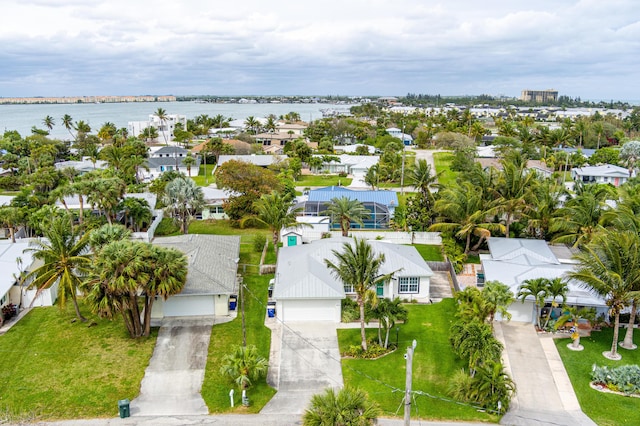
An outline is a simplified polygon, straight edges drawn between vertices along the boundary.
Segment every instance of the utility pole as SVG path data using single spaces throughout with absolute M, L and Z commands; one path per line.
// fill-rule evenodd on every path
M 406 364 L 406 377 L 405 394 L 404 417 L 404 426 L 410 426 L 411 406 L 411 399 L 412 377 L 412 364 L 413 354 L 415 349 L 417 345 L 417 341 L 413 340 L 411 347 L 407 347 L 407 353 L 405 354 Z
M 405 153 L 406 153 L 405 149 L 405 145 L 404 138 L 405 140 L 404 129 L 404 122 L 403 120 L 402 129 L 402 133 L 401 137 L 402 141 L 402 148 L 403 152 L 402 157 L 401 178 L 401 195 L 404 195 L 404 180 L 405 160 Z
M 244 288 L 243 277 L 239 275 L 240 293 L 241 314 L 242 322 L 242 346 L 246 348 L 246 331 L 245 316 L 244 293 Z

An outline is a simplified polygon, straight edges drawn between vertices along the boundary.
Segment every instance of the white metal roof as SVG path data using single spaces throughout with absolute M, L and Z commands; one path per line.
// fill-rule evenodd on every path
M 12 243 L 11 240 L 0 240 L 0 297 L 2 297 L 9 291 L 16 281 L 16 278 L 20 276 L 20 273 L 26 271 L 33 262 L 33 255 L 31 251 L 24 252 L 29 246 L 30 240 L 25 239 L 21 240 L 17 240 L 16 243 Z M 18 257 L 22 260 L 20 268 L 17 261 Z

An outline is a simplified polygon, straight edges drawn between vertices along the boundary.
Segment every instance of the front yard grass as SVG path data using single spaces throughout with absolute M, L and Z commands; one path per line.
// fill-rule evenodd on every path
M 198 175 L 194 175 L 192 169 L 192 174 L 191 178 L 195 181 L 198 186 L 207 186 L 215 182 L 215 177 L 212 173 L 215 167 L 215 164 L 206 164 L 208 165 L 201 164 L 200 169 Z M 206 181 L 206 175 L 208 172 L 208 184 Z
M 452 152 L 437 152 L 433 154 L 436 172 L 439 173 L 438 183 L 445 186 L 449 185 L 455 182 L 457 177 L 458 173 L 450 169 L 450 165 L 452 161 L 454 156 Z
M 243 407 L 241 403 L 241 391 L 219 372 L 223 358 L 233 346 L 242 344 L 242 323 L 240 311 L 241 307 L 239 299 L 237 306 L 238 317 L 230 322 L 213 326 L 204 380 L 201 393 L 211 413 L 231 412 L 236 413 L 258 413 L 277 391 L 267 384 L 265 378 L 256 381 L 247 393 L 250 400 L 250 407 Z M 260 276 L 257 271 L 261 253 L 255 251 L 252 242 L 254 234 L 268 231 L 254 228 L 248 229 L 231 228 L 228 221 L 205 222 L 197 227 L 198 232 L 190 228 L 190 232 L 225 235 L 241 235 L 240 262 L 239 272 L 243 274 L 246 287 L 245 295 L 246 335 L 247 345 L 256 345 L 261 356 L 269 359 L 271 332 L 264 324 L 269 280 L 275 276 L 273 274 Z M 229 393 L 230 389 L 235 389 L 235 408 L 230 408 Z
M 413 390 L 422 392 L 426 395 L 416 395 L 415 402 L 412 407 L 412 417 L 434 420 L 498 422 L 498 417 L 481 412 L 474 407 L 457 403 L 448 396 L 447 388 L 454 373 L 466 365 L 454 356 L 448 339 L 455 308 L 454 299 L 446 299 L 436 304 L 426 305 L 408 304 L 409 320 L 400 326 L 399 337 L 399 350 L 376 360 L 342 359 L 342 368 L 345 385 L 349 385 L 363 389 L 380 405 L 385 416 L 402 416 L 405 384 L 405 366 L 404 353 L 413 340 L 417 341 L 413 362 Z M 340 329 L 338 333 L 340 351 L 344 352 L 351 345 L 360 345 L 360 329 Z M 372 337 L 377 336 L 377 329 L 367 329 L 368 336 Z M 395 330 L 391 332 L 390 341 L 395 342 Z
M 640 425 L 640 398 L 635 398 L 600 392 L 593 389 L 589 386 L 591 379 L 591 373 L 593 365 L 615 367 L 627 364 L 635 364 L 640 365 L 640 349 L 634 350 L 626 350 L 619 347 L 619 352 L 622 356 L 622 361 L 611 361 L 603 356 L 602 352 L 610 350 L 613 332 L 613 328 L 605 328 L 601 331 L 593 331 L 590 337 L 582 337 L 580 343 L 586 348 L 578 353 L 570 350 L 565 346 L 572 340 L 568 339 L 556 339 L 555 343 L 571 381 L 575 392 L 582 409 L 587 415 L 599 425 L 603 426 L 626 425 Z M 624 336 L 625 328 L 620 328 L 620 341 Z
M 442 253 L 442 248 L 438 245 L 414 244 L 413 246 L 416 248 L 425 261 L 444 261 L 444 257 Z
M 301 175 L 295 183 L 296 187 L 314 187 L 341 186 L 347 186 L 351 184 L 352 180 L 351 178 L 343 177 L 337 175 L 320 174 L 316 175 Z
M 140 384 L 156 342 L 157 330 L 153 330 L 151 338 L 130 339 L 120 317 L 112 321 L 100 319 L 89 314 L 89 309 L 81 303 L 82 313 L 89 318 L 88 323 L 70 322 L 76 317 L 72 306 L 69 302 L 65 310 L 61 311 L 58 306 L 35 308 L 0 338 L 0 379 L 3 389 L 0 399 L 0 410 L 13 424 L 22 421 L 116 417 L 118 413 L 117 401 L 127 398 L 131 400 L 139 394 Z

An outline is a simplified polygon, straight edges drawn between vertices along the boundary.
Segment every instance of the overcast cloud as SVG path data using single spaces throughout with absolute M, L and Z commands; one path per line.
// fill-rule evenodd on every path
M 4 0 L 2 6 L 3 23 L 0 27 L 0 96 L 140 95 L 145 94 L 282 95 L 403 95 L 409 92 L 450 95 L 481 94 L 519 96 L 521 89 L 557 89 L 562 94 L 590 99 L 640 100 L 640 3 L 636 0 L 441 1 L 421 0 L 324 0 L 311 3 L 299 0 L 171 1 L 127 0 Z

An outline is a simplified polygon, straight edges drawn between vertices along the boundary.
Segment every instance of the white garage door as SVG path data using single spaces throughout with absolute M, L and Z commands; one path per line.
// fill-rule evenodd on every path
M 312 299 L 310 300 L 286 300 L 282 301 L 282 312 L 277 315 L 284 321 L 328 321 L 339 322 L 340 317 L 339 313 L 341 304 L 340 300 L 332 299 Z
M 514 302 L 509 306 L 508 311 L 512 316 L 511 321 L 527 322 L 531 323 L 534 317 L 534 313 L 535 305 L 530 301 L 526 300 L 524 303 L 517 301 Z
M 165 317 L 188 316 L 214 315 L 214 296 L 173 296 L 164 302 L 163 311 Z

